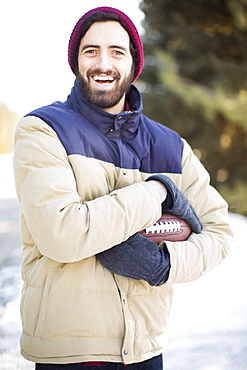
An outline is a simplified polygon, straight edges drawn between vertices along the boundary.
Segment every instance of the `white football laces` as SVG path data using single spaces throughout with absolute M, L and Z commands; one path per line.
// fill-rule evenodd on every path
M 176 221 L 165 221 L 167 222 L 162 222 L 156 223 L 153 225 L 145 229 L 145 233 L 147 234 L 151 233 L 153 234 L 157 233 L 161 234 L 164 233 L 177 232 L 181 230 L 181 223 Z

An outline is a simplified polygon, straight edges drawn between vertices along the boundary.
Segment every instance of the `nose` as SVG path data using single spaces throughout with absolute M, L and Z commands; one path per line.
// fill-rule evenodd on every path
M 99 70 L 105 71 L 113 68 L 111 62 L 110 57 L 106 51 L 101 51 L 98 56 L 98 58 L 96 64 L 96 68 L 101 69 Z

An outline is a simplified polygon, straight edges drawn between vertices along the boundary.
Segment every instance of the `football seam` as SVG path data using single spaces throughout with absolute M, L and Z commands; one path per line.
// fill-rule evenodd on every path
M 181 223 L 176 221 L 164 221 L 166 222 L 162 222 L 156 223 L 153 225 L 145 229 L 145 234 L 162 234 L 166 233 L 177 232 L 181 231 Z

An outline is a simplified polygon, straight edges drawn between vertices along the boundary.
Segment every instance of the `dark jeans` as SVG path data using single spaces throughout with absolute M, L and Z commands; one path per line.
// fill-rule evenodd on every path
M 132 364 L 125 366 L 121 363 L 114 363 L 108 362 L 98 366 L 90 365 L 84 365 L 83 363 L 75 364 L 36 364 L 35 370 L 40 370 L 94 370 L 148 370 L 163 370 L 163 366 L 162 355 L 160 355 L 144 362 Z

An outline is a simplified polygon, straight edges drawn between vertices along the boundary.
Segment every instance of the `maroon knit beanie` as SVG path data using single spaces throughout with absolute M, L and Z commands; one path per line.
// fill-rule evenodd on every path
M 143 47 L 141 39 L 137 30 L 135 26 L 129 17 L 125 14 L 119 10 L 114 8 L 108 7 L 98 7 L 91 10 L 84 14 L 79 20 L 75 26 L 70 37 L 69 45 L 68 50 L 68 61 L 71 68 L 74 74 L 76 74 L 77 68 L 77 61 L 78 49 L 80 44 L 83 24 L 84 20 L 93 13 L 99 11 L 106 13 L 111 13 L 116 15 L 128 33 L 131 40 L 134 48 L 136 52 L 136 60 L 133 82 L 138 78 L 142 70 L 144 63 L 144 58 Z

